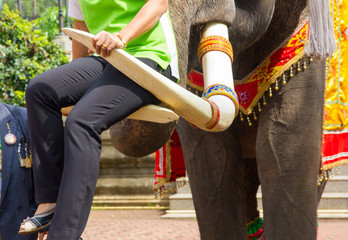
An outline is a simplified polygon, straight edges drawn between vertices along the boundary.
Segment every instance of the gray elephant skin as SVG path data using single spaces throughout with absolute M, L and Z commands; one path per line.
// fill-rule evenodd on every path
M 267 104 L 258 115 L 258 119 L 250 127 L 247 122 L 236 118 L 230 128 L 222 132 L 214 133 L 203 131 L 180 119 L 177 126 L 181 141 L 200 232 L 202 240 L 247 240 L 246 223 L 258 216 L 256 197 L 257 190 L 260 184 L 262 189 L 264 217 L 264 237 L 268 240 L 316 240 L 317 222 L 317 205 L 322 191 L 318 191 L 317 180 L 320 162 L 325 79 L 325 61 L 315 60 L 304 71 L 297 74 L 272 97 L 267 97 Z M 291 34 L 306 14 L 306 0 L 237 0 L 233 1 L 217 0 L 177 0 L 168 2 L 173 26 L 176 36 L 181 80 L 180 84 L 184 87 L 187 73 L 192 69 L 201 70 L 197 57 L 197 50 L 200 38 L 200 30 L 206 22 L 221 22 L 227 24 L 234 53 L 233 70 L 234 79 L 242 79 L 247 75 Z M 133 132 L 118 140 L 115 148 L 121 148 L 126 154 L 136 156 L 143 155 L 150 152 L 142 152 L 141 144 L 154 146 L 148 151 L 154 151 L 164 143 L 142 136 L 143 142 L 136 141 L 137 146 L 132 145 L 132 136 L 137 139 L 137 134 Z M 150 132 L 160 134 L 155 124 L 149 125 L 145 122 L 126 120 L 128 125 L 142 126 L 133 129 L 146 129 Z M 173 128 L 172 122 L 164 131 L 167 137 Z M 125 122 L 111 128 L 117 128 Z M 118 136 L 112 135 L 114 139 Z

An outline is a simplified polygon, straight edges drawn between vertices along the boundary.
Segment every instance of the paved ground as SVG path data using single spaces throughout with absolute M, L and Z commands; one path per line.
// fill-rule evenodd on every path
M 84 240 L 199 240 L 199 234 L 196 220 L 168 219 L 160 219 L 160 216 L 164 213 L 160 210 L 92 210 L 86 229 L 82 236 Z
M 318 240 L 348 240 L 348 219 L 340 220 L 336 220 L 333 219 L 329 220 L 319 220 L 319 231 Z
M 82 236 L 84 240 L 199 240 L 199 234 L 196 220 L 170 219 L 160 219 L 160 216 L 164 213 L 160 210 L 92 210 L 86 229 Z M 342 220 L 319 220 L 319 233 L 318 240 L 348 240 L 348 219 Z

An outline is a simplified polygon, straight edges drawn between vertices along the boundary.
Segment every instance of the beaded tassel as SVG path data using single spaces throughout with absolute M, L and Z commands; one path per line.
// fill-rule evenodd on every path
M 313 58 L 308 58 L 304 57 L 298 61 L 288 69 L 289 77 L 294 77 L 294 70 L 297 74 L 297 72 L 305 71 L 303 70 L 307 69 L 307 65 L 313 61 Z M 282 83 L 280 84 L 285 85 L 287 82 L 287 77 L 285 71 L 281 76 L 276 79 L 274 85 L 274 90 L 278 92 L 279 88 L 280 80 Z M 261 104 L 261 99 L 257 104 L 258 112 L 262 112 L 262 105 L 265 106 L 267 105 L 266 98 L 264 94 L 262 97 L 262 102 Z M 332 176 L 327 173 L 328 172 L 323 171 L 322 177 L 318 177 L 318 182 L 319 186 L 322 180 L 327 178 L 331 178 Z M 273 85 L 271 85 L 268 90 L 269 90 L 269 97 L 273 97 L 272 86 Z M 253 126 L 251 120 L 248 115 L 246 115 L 249 126 Z M 257 120 L 258 118 L 256 114 L 256 108 L 255 111 L 252 111 L 253 116 L 254 120 Z M 244 122 L 244 117 L 242 113 L 240 111 L 240 120 Z
M 278 78 L 275 82 L 275 90 L 278 91 L 279 89 L 278 82 Z
M 293 75 L 293 70 L 291 65 L 290 70 L 290 76 L 291 78 L 295 75 Z
M 243 121 L 244 121 L 244 118 L 242 112 L 240 112 L 240 120 Z
M 283 78 L 282 84 L 285 85 L 286 83 L 286 77 L 284 72 L 283 76 L 282 80 Z
M 258 111 L 261 112 L 262 110 L 260 102 L 258 102 Z
M 250 120 L 249 116 L 247 116 L 247 119 L 249 126 L 252 126 L 252 124 Z
M 297 72 L 301 72 L 301 66 L 300 59 L 297 63 Z

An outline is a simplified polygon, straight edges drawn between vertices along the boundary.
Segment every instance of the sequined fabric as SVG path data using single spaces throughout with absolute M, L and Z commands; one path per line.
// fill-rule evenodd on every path
M 334 21 L 335 35 L 336 33 L 337 51 L 327 60 L 327 64 L 326 77 L 327 75 L 325 97 L 323 130 L 324 130 L 322 147 L 323 159 L 323 169 L 328 170 L 348 162 L 348 78 L 348 17 L 347 0 L 330 0 L 332 17 Z

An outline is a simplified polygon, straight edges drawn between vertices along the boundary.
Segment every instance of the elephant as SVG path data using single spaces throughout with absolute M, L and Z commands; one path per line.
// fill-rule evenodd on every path
M 206 131 L 180 117 L 176 126 L 181 142 L 199 227 L 201 239 L 216 240 L 234 239 L 238 240 L 247 239 L 246 223 L 258 217 L 256 195 L 257 189 L 261 184 L 264 222 L 264 237 L 271 240 L 282 239 L 302 239 L 307 240 L 316 239 L 317 225 L 317 206 L 325 183 L 318 189 L 317 180 L 320 164 L 325 78 L 325 61 L 321 59 L 304 57 L 299 63 L 304 70 L 293 75 L 290 71 L 283 72 L 288 82 L 284 85 L 273 87 L 273 97 L 265 96 L 262 111 L 255 113 L 255 120 L 245 120 L 246 116 L 237 117 L 227 129 L 217 132 Z M 225 23 L 228 28 L 229 39 L 233 48 L 233 78 L 239 80 L 244 78 L 288 38 L 307 16 L 308 9 L 307 0 L 256 0 L 252 1 L 238 0 L 231 1 L 223 0 L 178 0 L 169 2 L 169 11 L 175 33 L 179 60 L 181 86 L 200 96 L 202 92 L 189 86 L 185 80 L 191 68 L 202 72 L 202 67 L 197 56 L 202 29 L 210 22 Z M 160 135 L 158 124 L 127 119 L 111 127 L 111 136 L 116 148 L 127 155 L 136 156 L 146 155 L 163 145 L 163 140 L 159 141 L 153 136 Z M 176 124 L 171 123 L 160 126 L 167 137 Z M 148 138 L 144 132 L 148 132 Z

